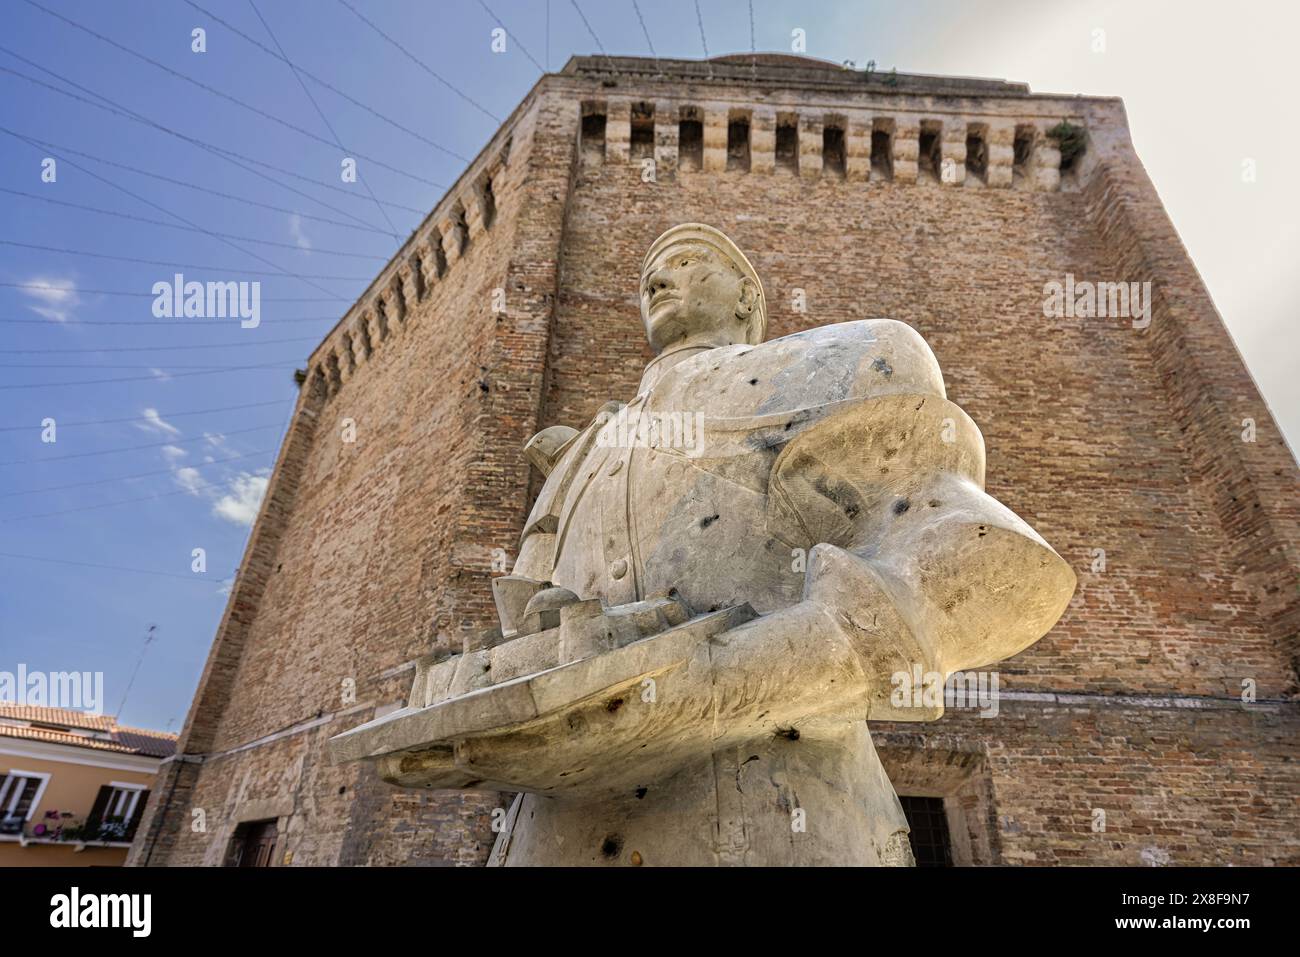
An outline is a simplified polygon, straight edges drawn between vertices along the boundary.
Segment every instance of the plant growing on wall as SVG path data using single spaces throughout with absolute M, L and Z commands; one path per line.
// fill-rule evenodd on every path
M 1070 167 L 1075 159 L 1084 151 L 1086 144 L 1086 134 L 1083 128 L 1072 124 L 1067 121 L 1062 121 L 1047 131 L 1047 136 L 1057 141 L 1061 156 L 1061 165 L 1062 169 Z

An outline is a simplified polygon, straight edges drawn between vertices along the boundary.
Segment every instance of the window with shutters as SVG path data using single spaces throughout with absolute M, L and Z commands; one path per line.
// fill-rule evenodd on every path
M 21 831 L 23 823 L 31 819 L 39 803 L 39 799 L 50 778 L 48 773 L 23 771 L 15 769 L 6 773 L 0 783 L 0 833 L 14 833 Z
M 130 783 L 113 782 L 101 786 L 85 826 L 85 833 L 88 839 L 109 842 L 131 842 L 146 803 L 149 792 L 144 786 Z

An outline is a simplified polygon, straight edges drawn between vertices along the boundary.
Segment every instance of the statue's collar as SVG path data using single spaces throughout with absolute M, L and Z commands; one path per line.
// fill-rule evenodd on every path
M 643 395 L 651 391 L 671 369 L 683 361 L 701 353 L 718 347 L 706 345 L 690 345 L 668 350 L 661 353 L 646 365 L 638 389 L 638 395 Z

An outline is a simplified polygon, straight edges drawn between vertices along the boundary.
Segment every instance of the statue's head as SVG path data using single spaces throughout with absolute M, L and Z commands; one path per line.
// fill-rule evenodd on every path
M 678 344 L 722 345 L 763 342 L 766 328 L 765 298 L 758 275 L 740 249 L 718 229 L 696 222 L 671 227 L 652 244 L 643 262 L 640 286 L 641 314 L 649 342 L 657 353 Z

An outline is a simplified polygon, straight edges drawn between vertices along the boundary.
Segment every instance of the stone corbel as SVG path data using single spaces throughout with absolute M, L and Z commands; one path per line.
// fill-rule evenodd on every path
M 397 275 L 394 280 L 394 286 L 400 286 L 402 296 L 397 302 L 401 304 L 399 308 L 403 314 L 397 317 L 403 324 L 407 321 L 412 305 L 418 302 L 414 270 L 407 261 L 397 266 Z
M 992 188 L 1009 188 L 1012 184 L 1014 160 L 1014 148 L 1015 124 L 1011 122 L 993 122 L 988 125 L 986 184 Z
M 460 258 L 460 250 L 456 235 L 457 227 L 450 217 L 446 217 L 438 221 L 435 227 L 442 238 L 442 246 L 448 267 Z
M 705 110 L 703 124 L 703 170 L 711 172 L 724 172 L 727 165 L 727 152 L 729 117 L 727 108 L 711 108 Z
M 965 184 L 966 170 L 966 148 L 967 124 L 964 119 L 950 118 L 944 122 L 940 135 L 940 184 L 946 186 L 961 186 Z
M 892 139 L 893 154 L 892 158 L 893 178 L 895 182 L 903 184 L 916 184 L 918 174 L 919 136 L 920 127 L 918 119 L 913 116 L 898 116 L 896 121 Z
M 814 178 L 821 175 L 823 163 L 823 120 L 821 116 L 811 116 L 801 113 L 799 117 L 798 134 L 799 156 L 798 163 L 799 173 L 802 178 Z
M 1042 127 L 1035 125 L 1034 140 L 1027 167 L 1030 188 L 1036 191 L 1054 191 L 1059 188 L 1061 155 L 1057 143 L 1046 135 Z
M 605 144 L 605 163 L 610 164 L 626 164 L 630 160 L 631 114 L 631 106 L 629 102 L 611 101 L 608 106 L 606 117 Z
M 354 321 L 354 349 L 358 349 L 358 354 L 361 359 L 369 360 L 374 351 L 374 345 L 369 323 L 369 314 L 364 312 Z
M 873 119 L 869 116 L 851 116 L 848 119 L 845 135 L 845 177 L 847 181 L 867 181 L 870 177 L 871 155 L 871 142 L 873 127 Z
M 776 110 L 769 107 L 756 107 L 752 113 L 750 130 L 751 172 L 758 173 L 772 173 L 775 168 L 775 150 Z
M 483 200 L 477 184 L 467 190 L 459 197 L 465 210 L 465 219 L 469 240 L 472 242 L 478 239 L 485 231 L 483 213 Z
M 657 101 L 655 107 L 654 156 L 657 176 L 674 173 L 678 165 L 679 147 L 679 121 L 676 106 L 668 101 Z

